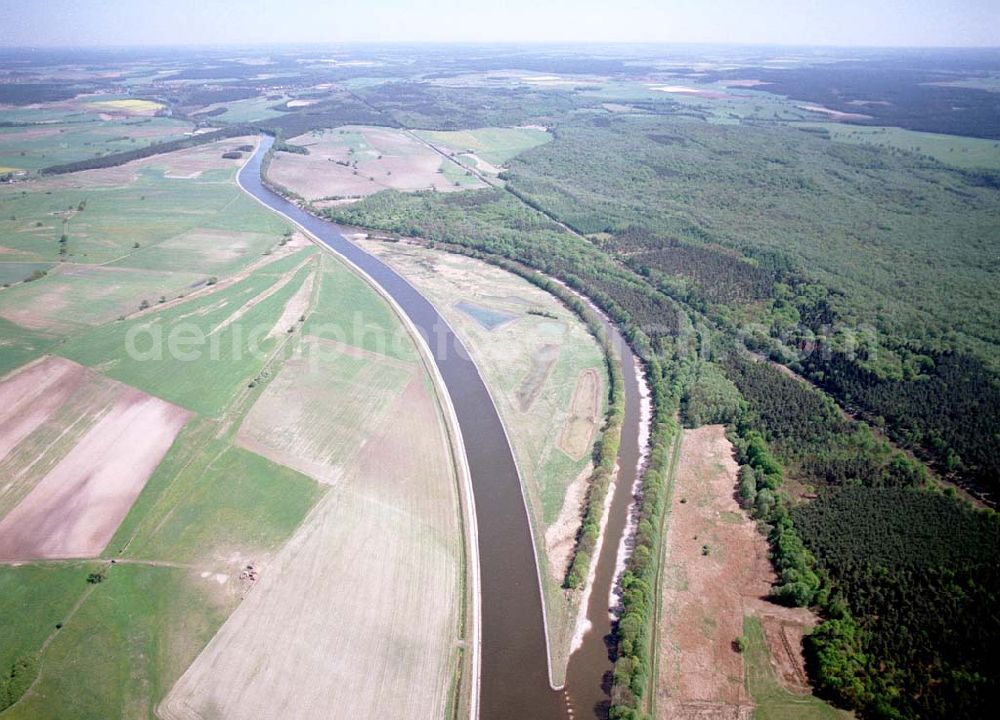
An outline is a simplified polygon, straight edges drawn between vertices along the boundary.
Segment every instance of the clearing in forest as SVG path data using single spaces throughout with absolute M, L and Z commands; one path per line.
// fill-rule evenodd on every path
M 270 179 L 310 201 L 325 201 L 336 202 L 359 198 L 387 189 L 406 191 L 429 190 L 447 191 L 484 187 L 481 182 L 405 131 L 389 128 L 346 126 L 332 130 L 316 131 L 293 138 L 288 142 L 306 147 L 309 155 L 276 152 L 267 171 Z
M 517 155 L 552 140 L 553 136 L 544 129 L 532 127 L 517 127 L 513 128 L 495 127 L 488 127 L 470 130 L 454 131 L 416 131 L 417 135 L 466 164 L 475 167 L 478 171 L 495 175 L 501 171 L 504 164 Z
M 656 633 L 658 648 L 655 704 L 657 718 L 727 720 L 753 717 L 755 710 L 771 710 L 787 700 L 800 710 L 826 717 L 833 709 L 809 695 L 800 640 L 816 620 L 808 610 L 775 605 L 766 599 L 775 576 L 768 558 L 767 540 L 735 500 L 738 467 L 722 424 L 684 431 L 671 501 L 661 587 L 662 598 Z M 747 653 L 740 654 L 736 641 L 743 636 Z

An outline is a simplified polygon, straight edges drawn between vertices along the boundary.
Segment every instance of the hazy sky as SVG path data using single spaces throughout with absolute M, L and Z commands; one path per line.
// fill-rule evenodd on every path
M 904 45 L 971 46 L 1000 46 L 1000 0 L 637 0 L 292 0 L 0 0 L 0 44 L 8 46 L 39 45 L 133 45 L 383 41 L 545 42 L 612 41 L 900 46 Z

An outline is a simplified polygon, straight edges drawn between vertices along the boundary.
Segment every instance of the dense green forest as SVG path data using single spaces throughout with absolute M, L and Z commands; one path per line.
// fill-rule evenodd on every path
M 1000 289 L 994 252 L 1000 191 L 975 177 L 919 155 L 873 147 L 846 146 L 795 128 L 729 127 L 672 118 L 598 118 L 558 127 L 554 141 L 516 158 L 506 176 L 514 192 L 584 234 L 668 295 L 706 314 L 751 345 L 807 375 L 849 408 L 886 429 L 892 439 L 934 461 L 940 471 L 987 492 L 996 492 L 1000 466 L 1000 383 L 996 375 L 1000 324 Z
M 794 524 L 832 592 L 830 619 L 807 641 L 820 692 L 883 717 L 987 718 L 1000 700 L 1000 664 L 995 644 L 1000 636 L 1000 619 L 996 611 L 1000 597 L 1000 517 L 989 511 L 976 511 L 941 494 L 896 488 L 845 487 L 790 511 Z
M 741 463 L 738 497 L 766 526 L 779 579 L 773 597 L 789 604 L 818 606 L 825 619 L 805 643 L 810 672 L 821 694 L 870 718 L 984 718 L 1000 698 L 994 648 L 1000 637 L 1000 624 L 994 611 L 1000 596 L 1000 516 L 991 510 L 975 510 L 962 500 L 928 487 L 926 474 L 919 465 L 873 436 L 866 426 L 838 416 L 820 392 L 775 370 L 764 362 L 741 358 L 728 361 L 747 400 L 746 412 L 737 419 L 735 441 Z M 790 502 L 781 490 L 787 476 L 813 483 L 820 496 L 811 502 Z

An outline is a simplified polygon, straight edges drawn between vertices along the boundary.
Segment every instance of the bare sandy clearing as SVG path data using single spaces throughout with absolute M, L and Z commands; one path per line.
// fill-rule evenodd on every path
M 871 119 L 873 116 L 857 113 L 848 113 L 812 104 L 808 105 L 796 105 L 797 108 L 808 111 L 825 115 L 829 118 L 836 121 Z
M 566 421 L 559 445 L 562 450 L 575 460 L 579 460 L 587 454 L 600 420 L 599 415 L 601 406 L 600 395 L 601 383 L 597 371 L 593 369 L 587 369 L 580 374 L 574 391 L 570 416 Z
M 587 490 L 587 481 L 593 469 L 593 464 L 588 464 L 574 481 L 567 487 L 563 506 L 557 518 L 545 531 L 545 546 L 548 559 L 548 569 L 553 583 L 561 584 L 565 579 L 576 543 L 576 538 Z
M 760 618 L 770 653 L 771 662 L 778 678 L 787 689 L 804 694 L 812 693 L 808 679 L 802 643 L 805 635 L 816 623 L 816 618 L 806 609 L 782 608 L 774 608 L 778 613 L 766 611 Z
M 732 645 L 743 632 L 743 616 L 769 593 L 770 581 L 767 543 L 734 499 L 738 468 L 722 426 L 714 425 L 684 432 L 667 533 L 666 563 L 663 570 L 663 609 L 658 628 L 659 646 L 657 716 L 661 718 L 720 718 L 749 717 L 753 703 L 746 690 L 742 657 Z
M 254 720 L 343 718 L 441 718 L 445 715 L 452 673 L 457 658 L 460 532 L 454 475 L 440 417 L 423 375 L 415 375 L 355 459 L 347 462 L 343 478 L 323 499 L 263 573 L 256 586 L 169 693 L 158 713 L 168 720 L 221 717 Z
M 666 85 L 668 86 L 651 86 L 650 89 L 667 93 L 710 99 L 721 99 L 731 97 L 728 93 L 718 91 L 680 86 Z
M 117 402 L 86 433 L 74 447 L 0 523 L 0 559 L 24 559 L 90 557 L 98 555 L 106 545 L 157 465 L 190 415 L 188 411 L 132 388 L 123 387 Z
M 311 133 L 293 138 L 291 142 L 309 147 L 310 155 L 276 153 L 268 170 L 269 178 L 311 201 L 362 197 L 387 189 L 403 191 L 425 190 L 432 187 L 441 191 L 451 191 L 459 189 L 440 172 L 443 163 L 448 162 L 437 153 L 401 130 L 382 128 L 349 126 L 319 133 Z M 482 186 L 477 182 L 469 182 L 466 187 Z

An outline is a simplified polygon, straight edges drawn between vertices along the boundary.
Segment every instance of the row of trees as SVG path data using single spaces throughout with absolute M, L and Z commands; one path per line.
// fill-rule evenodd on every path
M 647 365 L 654 407 L 650 458 L 642 477 L 639 501 L 639 514 L 633 546 L 622 580 L 622 613 L 615 627 L 616 653 L 611 689 L 611 705 L 609 714 L 610 720 L 640 720 L 646 717 L 645 709 L 648 705 L 648 690 L 655 651 L 653 627 L 661 580 L 659 576 L 663 521 L 663 516 L 671 494 L 668 482 L 673 442 L 679 431 L 675 418 L 678 406 L 676 388 L 669 370 L 654 358 Z

